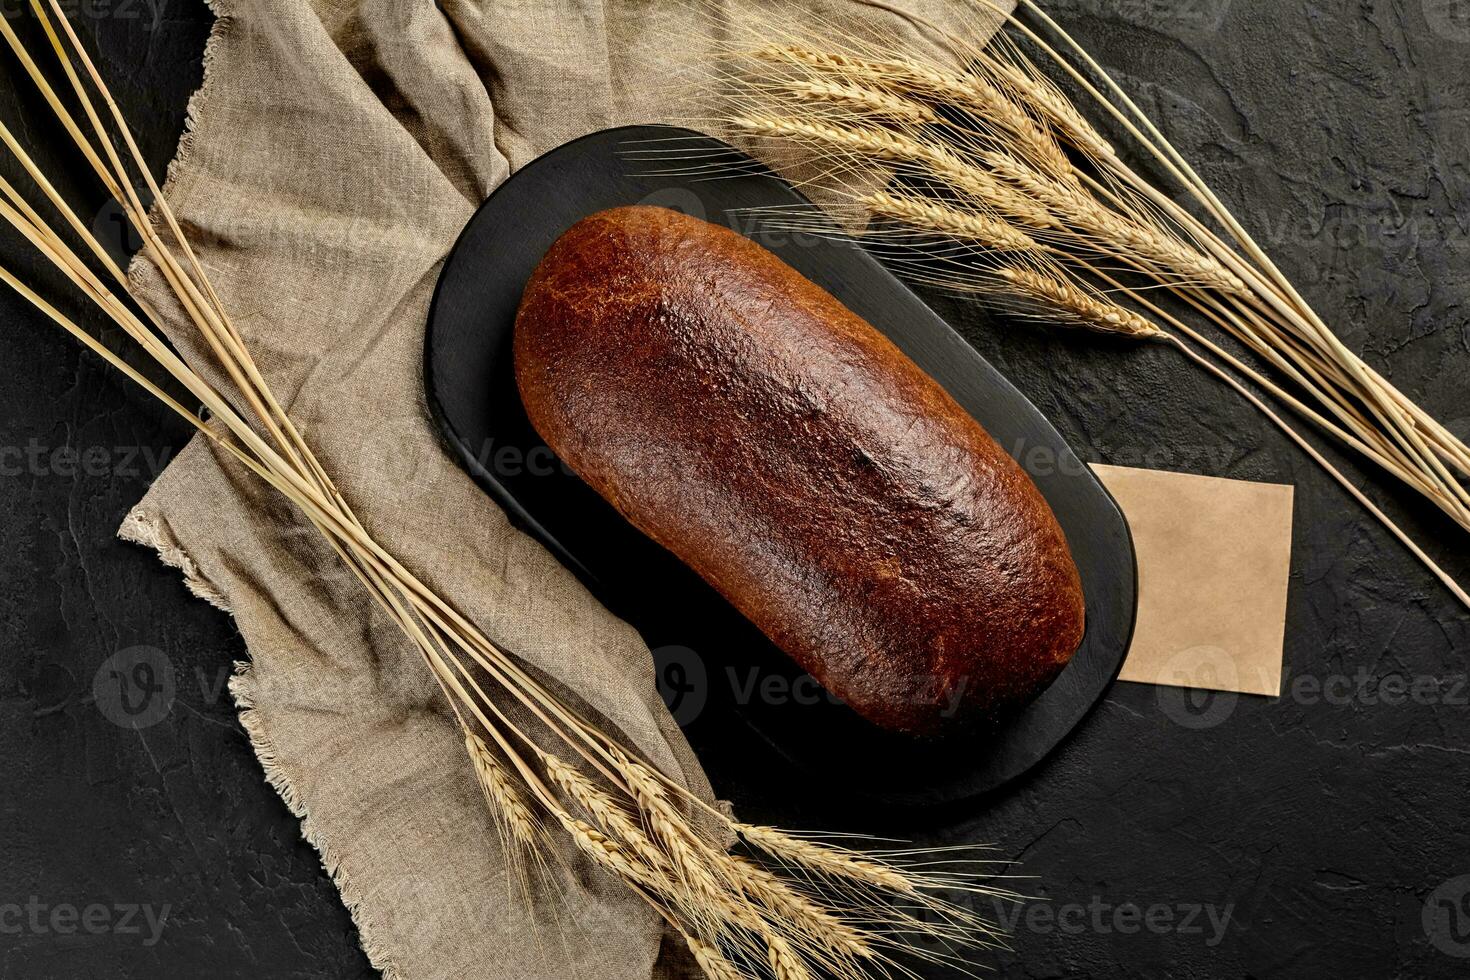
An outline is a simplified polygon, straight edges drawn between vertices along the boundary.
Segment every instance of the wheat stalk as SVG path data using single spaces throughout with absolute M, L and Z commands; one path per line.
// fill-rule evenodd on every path
M 1359 388 L 1354 392 L 1372 403 L 1373 411 L 1395 441 L 1411 453 L 1424 453 L 1432 446 L 1435 454 L 1422 459 L 1436 477 L 1448 479 L 1448 473 L 1437 461 L 1441 456 L 1462 474 L 1470 473 L 1470 454 L 1462 442 L 1345 348 L 1208 186 L 1154 124 L 1082 47 L 1031 0 L 1023 0 L 1024 7 L 1076 54 L 1082 66 L 1100 77 L 1108 93 L 1099 90 L 1069 59 L 1033 31 L 1020 25 L 1025 36 L 1053 63 L 1069 75 L 1092 100 L 1170 172 L 1239 245 L 1245 256 L 1238 255 L 1229 245 L 1168 197 L 1115 157 L 1103 161 L 1111 173 L 1179 222 L 1197 233 L 1200 241 L 1215 255 L 1251 282 L 1254 298 L 1270 312 L 1266 329 L 1282 332 L 1272 339 L 1284 343 L 1287 333 L 1301 338 L 1331 365 L 1328 374 Z M 1450 479 L 1443 488 L 1463 502 L 1470 501 L 1470 493 Z
M 5 267 L 0 279 L 48 318 L 191 424 L 224 454 L 291 501 L 419 653 L 461 729 L 470 770 L 512 851 L 543 857 L 552 829 L 639 895 L 683 937 L 706 972 L 719 980 L 754 975 L 735 963 L 771 954 L 788 977 L 827 974 L 845 980 L 885 974 L 905 952 L 928 955 L 899 937 L 904 932 L 948 940 L 970 935 L 979 946 L 990 942 L 987 926 L 937 896 L 938 891 L 971 883 L 963 875 L 937 876 L 834 848 L 820 858 L 831 868 L 847 868 L 850 881 L 884 879 L 939 910 L 937 923 L 929 926 L 890 906 L 883 890 L 817 889 L 803 876 L 788 879 L 725 852 L 721 842 L 736 831 L 731 818 L 637 758 L 614 737 L 584 718 L 386 550 L 353 511 L 267 384 L 139 152 L 120 110 L 56 0 L 31 3 L 85 121 L 80 125 L 4 17 L 0 31 L 104 187 L 115 195 L 155 266 L 230 386 L 217 389 L 163 341 L 163 321 L 141 296 L 133 295 L 126 276 L 10 131 L 0 126 L 0 138 L 42 195 L 59 210 L 68 233 L 80 240 L 101 274 L 11 184 L 0 179 L 0 216 L 143 353 L 195 398 L 209 417 L 187 408 Z M 156 225 L 133 183 L 140 176 L 154 200 Z

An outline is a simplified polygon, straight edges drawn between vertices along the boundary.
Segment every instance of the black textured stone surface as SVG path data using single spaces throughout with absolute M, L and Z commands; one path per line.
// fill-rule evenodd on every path
M 957 303 L 935 304 L 1093 460 L 1296 484 L 1298 493 L 1287 641 L 1288 697 L 1195 700 L 1148 687 L 1120 684 L 1069 744 L 1012 792 L 919 828 L 925 841 L 993 841 L 1023 891 L 1048 900 L 1022 906 L 1000 974 L 1018 977 L 1460 977 L 1470 965 L 1470 826 L 1465 800 L 1470 767 L 1470 623 L 1450 597 L 1318 470 L 1252 411 L 1174 356 L 994 324 Z M 0 837 L 0 978 L 373 977 L 335 890 L 252 755 L 222 683 L 245 649 L 227 617 L 185 594 L 177 575 L 112 533 L 165 456 L 184 444 L 184 427 L 9 295 L 0 295 L 6 384 L 0 387 Z M 1470 435 L 1465 379 L 1470 363 L 1470 173 L 1470 6 L 1463 0 L 1279 3 L 1262 0 L 1059 0 L 1052 7 L 1145 102 L 1348 343 L 1463 435 Z M 199 68 L 209 14 L 195 2 L 111 0 L 81 14 L 158 170 L 170 157 Z M 749 816 L 885 830 L 914 820 L 796 803 L 714 752 L 714 777 Z M 1365 485 L 1462 579 L 1468 576 L 1463 533 L 1369 474 Z M 108 669 L 144 680 L 173 679 L 171 708 L 146 729 L 119 727 Z M 18 108 L 12 61 L 3 57 L 0 113 L 28 141 L 48 131 L 32 103 Z M 32 268 L 7 236 L 6 264 Z

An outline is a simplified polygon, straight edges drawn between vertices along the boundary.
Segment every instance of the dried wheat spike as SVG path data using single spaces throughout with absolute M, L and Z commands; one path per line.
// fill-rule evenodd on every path
M 699 853 L 675 827 L 666 827 L 665 834 L 675 838 L 664 845 L 675 854 L 672 858 L 659 850 L 618 804 L 581 772 L 559 759 L 549 756 L 546 762 L 549 777 L 596 820 L 613 844 L 622 844 L 666 881 L 666 891 L 712 902 L 733 923 L 756 933 L 765 929 L 758 912 L 741 898 L 742 894 L 760 903 L 770 912 L 789 921 L 789 925 L 838 954 L 855 958 L 869 958 L 872 952 L 862 934 L 763 869 L 747 861 L 721 852 Z M 638 797 L 650 803 L 645 812 L 653 821 L 674 819 L 666 810 L 667 800 L 655 776 L 620 753 L 613 754 L 620 769 L 625 769 Z M 707 863 L 715 859 L 732 885 L 729 890 L 724 889 Z
M 666 883 L 650 870 L 635 863 L 624 848 L 585 821 L 560 813 L 559 820 L 578 846 L 598 863 L 628 881 L 661 893 L 666 887 Z
M 1015 267 L 1001 267 L 995 273 L 1018 294 L 1051 310 L 1064 314 L 1068 319 L 1095 330 L 1142 339 L 1150 339 L 1163 336 L 1163 331 L 1141 315 L 1101 297 L 1092 295 L 1075 285 L 1062 279 Z
M 1039 251 L 1042 247 L 1031 236 L 1007 222 L 979 213 L 965 210 L 915 195 L 880 192 L 863 196 L 858 200 L 874 214 L 909 226 L 916 229 L 955 239 L 974 242 L 994 251 L 1027 252 Z
M 729 874 L 731 856 L 702 840 L 684 817 L 672 806 L 658 777 L 644 765 L 630 759 L 620 751 L 610 750 L 618 774 L 628 786 L 654 838 L 663 848 L 673 866 L 673 878 L 680 890 L 684 890 L 705 907 L 746 928 L 759 928 L 759 918 L 754 908 L 737 892 Z
M 919 892 L 915 883 L 897 869 L 859 857 L 842 850 L 794 837 L 773 828 L 737 823 L 732 826 L 741 837 L 757 848 L 777 858 L 829 876 L 858 882 L 901 894 L 914 895 Z
M 747 859 L 735 857 L 734 862 L 740 888 L 749 897 L 779 918 L 786 921 L 833 952 L 856 959 L 872 959 L 874 951 L 862 933 L 803 895 L 772 873 Z
M 791 45 L 769 45 L 752 53 L 757 59 L 794 63 L 817 71 L 844 76 L 873 87 L 908 93 L 942 105 L 949 105 L 965 110 L 987 124 L 1009 130 L 1044 165 L 1059 176 L 1071 175 L 1073 169 L 1070 161 L 1050 133 L 1000 87 L 980 76 L 950 71 L 916 61 L 897 59 L 870 59 Z
M 781 88 L 793 95 L 822 102 L 873 117 L 915 124 L 931 124 L 938 120 L 937 114 L 928 106 L 872 88 L 835 82 L 815 82 L 795 81 L 781 84 Z
M 571 799 L 586 812 L 603 831 L 626 846 L 653 871 L 668 876 L 671 872 L 670 861 L 611 795 L 602 790 L 575 767 L 552 755 L 548 755 L 545 760 L 548 776 Z
M 475 732 L 465 731 L 466 748 L 489 806 L 503 830 L 511 840 L 523 847 L 534 850 L 537 846 L 538 823 L 530 808 L 486 743 Z
M 1222 263 L 1155 226 L 1118 213 L 1078 187 L 1056 181 L 1010 154 L 991 150 L 980 157 L 998 177 L 1017 187 L 1082 233 L 1104 241 L 1117 250 L 1141 258 L 1160 275 L 1172 276 L 1186 283 L 1203 285 L 1241 296 L 1250 294 L 1246 284 Z
M 981 63 L 984 68 L 1001 77 L 1025 98 L 1028 104 L 1036 110 L 1064 140 L 1095 161 L 1115 160 L 1117 156 L 1115 148 L 1081 113 L 1070 100 L 1049 81 L 1038 78 L 1019 66 L 985 55 Z
M 812 980 L 812 975 L 801 959 L 786 941 L 777 935 L 768 935 L 766 938 L 768 961 L 775 980 Z
M 782 116 L 752 114 L 733 118 L 732 122 L 738 127 L 761 136 L 801 140 L 853 155 L 858 161 L 874 159 L 911 165 L 986 206 L 1031 227 L 1044 228 L 1055 227 L 1058 223 L 1048 211 L 1026 195 L 1004 184 L 979 168 L 970 165 L 949 149 L 874 127 L 842 126 Z
M 685 935 L 685 940 L 693 955 L 697 964 L 709 980 L 746 980 L 729 960 L 715 947 Z

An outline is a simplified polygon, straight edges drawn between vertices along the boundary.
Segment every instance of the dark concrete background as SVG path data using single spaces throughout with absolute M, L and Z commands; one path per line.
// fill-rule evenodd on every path
M 1295 484 L 1297 500 L 1284 699 L 1217 698 L 1122 684 L 1058 754 L 1005 796 L 951 815 L 925 839 L 993 842 L 1024 890 L 1048 900 L 1022 907 L 1000 973 L 1018 977 L 1459 977 L 1470 962 L 1470 825 L 1464 800 L 1470 769 L 1470 624 L 1463 610 L 1325 476 L 1245 405 L 1172 355 L 993 323 L 962 305 L 937 298 L 936 305 L 1038 404 L 1088 459 Z M 244 647 L 228 618 L 189 596 L 149 552 L 114 540 L 116 525 L 188 432 L 152 402 L 9 295 L 0 295 L 5 380 L 0 395 L 0 875 L 0 978 L 373 977 L 339 897 L 254 758 L 222 685 Z M 1061 0 L 1049 6 L 1168 123 L 1168 130 L 1351 346 L 1462 435 L 1469 436 L 1470 236 L 1470 0 L 1331 0 L 1309 4 L 1250 0 Z M 190 0 L 94 0 L 74 7 L 159 173 L 182 130 L 185 99 L 197 84 L 209 13 Z M 1369 473 L 1359 478 L 1463 580 L 1470 579 L 1461 532 Z M 160 653 L 154 683 L 173 682 L 170 709 L 145 729 L 122 727 L 106 681 L 115 668 L 139 680 Z M 748 815 L 802 823 L 804 806 L 763 793 L 747 772 L 712 773 Z M 54 137 L 4 57 L 0 113 L 26 141 Z M 9 237 L 0 254 L 10 268 L 35 268 Z M 69 189 L 99 209 L 103 199 L 83 182 Z M 24 29 L 23 3 L 2 10 Z M 850 812 L 846 827 L 873 822 Z

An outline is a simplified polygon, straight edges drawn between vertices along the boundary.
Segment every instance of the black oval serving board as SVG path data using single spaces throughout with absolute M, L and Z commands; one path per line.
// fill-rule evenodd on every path
M 428 402 L 438 425 L 467 471 L 521 528 L 542 542 L 607 606 L 639 630 L 655 655 L 665 696 L 681 725 L 705 715 L 736 716 L 800 770 L 799 784 L 903 806 L 948 803 L 987 793 L 1022 775 L 1054 749 L 1098 703 L 1120 669 L 1135 623 L 1136 567 L 1129 529 L 1115 502 L 1039 411 L 923 302 L 866 252 L 852 245 L 761 228 L 749 208 L 806 203 L 802 194 L 729 145 L 692 131 L 667 127 L 628 127 L 595 133 L 562 146 L 518 171 L 480 207 L 460 236 L 441 273 L 428 320 L 425 367 Z M 1000 723 L 935 742 L 921 742 L 879 731 L 833 700 L 698 576 L 634 528 L 559 462 L 530 426 L 514 384 L 511 339 L 516 311 L 530 273 L 557 237 L 577 220 L 606 208 L 639 203 L 669 207 L 732 227 L 770 249 L 890 337 L 1029 469 L 1064 528 L 1085 585 L 1088 627 L 1081 649 L 1060 677 L 1030 705 Z M 701 165 L 720 157 L 720 178 L 702 179 Z

